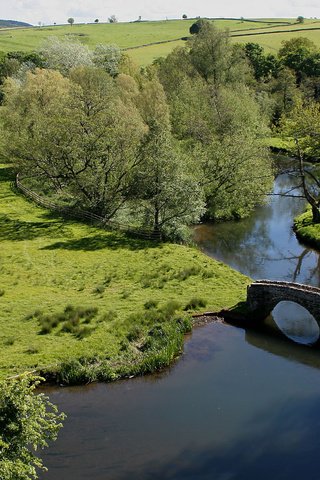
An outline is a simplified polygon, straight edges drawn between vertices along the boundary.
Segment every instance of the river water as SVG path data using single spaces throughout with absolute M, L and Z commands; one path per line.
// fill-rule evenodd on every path
M 51 399 L 69 416 L 57 440 L 42 456 L 50 471 L 40 479 L 55 480 L 123 480 L 128 479 L 163 480 L 282 480 L 319 479 L 318 459 L 320 455 L 320 352 L 307 346 L 293 343 L 278 335 L 268 335 L 215 322 L 196 329 L 186 340 L 184 354 L 171 368 L 159 374 L 108 384 L 99 384 L 76 388 L 47 389 Z M 291 229 L 292 218 L 304 209 L 302 200 L 273 196 L 267 206 L 259 208 L 251 218 L 241 222 L 211 226 L 202 225 L 196 228 L 196 241 L 207 254 L 216 257 L 253 278 L 281 279 L 319 285 L 319 254 L 298 244 Z M 275 192 L 290 188 L 291 178 L 283 174 L 276 179 Z

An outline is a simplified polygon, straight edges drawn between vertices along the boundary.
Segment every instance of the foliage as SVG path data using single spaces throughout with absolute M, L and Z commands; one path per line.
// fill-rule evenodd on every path
M 117 17 L 115 15 L 111 15 L 108 19 L 109 23 L 117 23 L 118 21 Z
M 256 80 L 266 79 L 277 76 L 279 69 L 279 63 L 275 55 L 269 54 L 265 55 L 263 47 L 256 43 L 249 42 L 251 43 L 246 43 L 244 47 L 246 56 L 247 56 L 253 69 Z
M 177 49 L 158 65 L 160 79 L 163 84 L 170 103 L 173 131 L 183 144 L 187 155 L 193 159 L 193 173 L 200 185 L 204 189 L 207 209 L 206 216 L 213 219 L 240 217 L 248 215 L 252 208 L 264 201 L 264 196 L 271 188 L 273 176 L 270 162 L 259 138 L 266 134 L 266 127 L 260 106 L 255 100 L 250 88 L 251 80 L 248 65 L 238 49 L 229 44 L 228 36 L 223 32 L 219 32 L 209 24 L 192 40 L 190 54 L 187 49 Z
M 69 17 L 67 21 L 68 21 L 68 23 L 72 26 L 73 25 L 75 20 L 73 19 L 75 18 Z
M 319 104 L 314 102 L 309 105 L 304 105 L 301 101 L 291 113 L 290 117 L 285 117 L 282 122 L 282 135 L 292 141 L 293 141 L 295 154 L 298 159 L 298 165 L 296 169 L 297 183 L 296 188 L 301 189 L 301 193 L 307 201 L 311 207 L 314 223 L 320 223 L 320 178 L 319 173 L 316 168 L 311 168 L 305 165 L 305 157 L 315 157 L 319 158 L 320 152 L 319 146 L 320 126 L 320 108 Z
M 199 34 L 201 30 L 207 23 L 209 24 L 208 20 L 200 19 L 191 25 L 191 26 L 189 30 L 190 34 L 195 35 L 195 34 Z
M 45 469 L 40 458 L 33 453 L 37 449 L 47 447 L 49 441 L 55 440 L 62 425 L 64 414 L 58 414 L 57 409 L 44 394 L 36 394 L 35 390 L 42 378 L 25 375 L 16 379 L 2 381 L 0 391 L 0 474 L 2 480 L 25 480 L 38 478 L 37 469 Z
M 57 70 L 65 75 L 69 73 L 71 69 L 80 66 L 92 66 L 92 54 L 88 47 L 74 40 L 72 37 L 68 37 L 62 40 L 56 37 L 49 37 L 39 49 L 40 54 L 44 57 L 47 68 Z
M 93 52 L 93 63 L 97 66 L 104 69 L 107 73 L 114 77 L 119 73 L 119 65 L 121 61 L 122 56 L 120 48 L 116 45 L 110 44 L 108 45 L 98 44 Z
M 309 58 L 313 56 L 316 51 L 316 45 L 307 38 L 301 37 L 297 37 L 290 40 L 283 42 L 282 46 L 279 51 L 278 56 L 283 65 L 295 71 L 297 78 L 298 85 L 300 84 L 302 79 L 303 74 L 309 74 L 310 72 Z
M 23 172 L 29 172 L 31 168 L 35 177 L 47 179 L 57 193 L 66 192 L 82 207 L 111 218 L 122 205 L 130 189 L 129 176 L 139 160 L 135 154 L 137 143 L 145 131 L 143 123 L 137 110 L 127 97 L 126 105 L 116 94 L 115 88 L 110 77 L 102 70 L 80 67 L 70 72 L 70 79 L 63 78 L 58 72 L 40 70 L 28 75 L 25 85 L 18 87 L 14 82 L 8 83 L 4 122 L 7 134 L 6 147 L 7 152 Z

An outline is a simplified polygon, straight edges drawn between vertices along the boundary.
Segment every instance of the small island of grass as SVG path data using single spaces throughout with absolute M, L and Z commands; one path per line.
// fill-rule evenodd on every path
M 298 239 L 304 243 L 313 247 L 320 250 L 320 224 L 313 222 L 311 209 L 308 209 L 306 212 L 295 218 L 294 225 L 294 229 Z

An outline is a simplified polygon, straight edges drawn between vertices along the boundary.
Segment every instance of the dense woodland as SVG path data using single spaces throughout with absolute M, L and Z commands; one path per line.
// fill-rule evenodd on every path
M 318 157 L 320 78 L 320 52 L 312 42 L 303 38 L 294 38 L 284 43 L 277 56 L 265 54 L 262 47 L 254 43 L 230 45 L 228 32 L 218 30 L 209 21 L 200 21 L 200 27 L 184 47 L 177 48 L 166 58 L 160 58 L 147 68 L 139 69 L 116 45 L 98 45 L 93 51 L 71 39 L 63 41 L 50 37 L 39 51 L 31 53 L 12 52 L 2 56 L 0 67 L 2 97 L 3 153 L 34 189 L 62 204 L 88 210 L 103 216 L 107 220 L 116 220 L 160 232 L 163 237 L 174 239 L 186 238 L 186 226 L 202 219 L 219 220 L 245 217 L 256 206 L 264 202 L 272 184 L 274 173 L 265 137 L 284 135 L 293 141 L 292 148 L 300 157 L 299 186 L 304 176 L 303 155 Z M 319 212 L 318 180 L 316 176 L 304 184 L 307 199 L 313 205 L 315 221 Z

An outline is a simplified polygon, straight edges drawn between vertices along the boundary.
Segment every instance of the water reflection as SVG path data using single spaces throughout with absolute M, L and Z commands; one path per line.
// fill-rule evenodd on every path
M 250 277 L 258 279 L 266 278 L 270 279 L 292 281 L 320 286 L 320 262 L 319 253 L 302 245 L 298 242 L 292 229 L 293 218 L 305 210 L 305 203 L 303 199 L 299 198 L 276 196 L 271 196 L 268 203 L 264 206 L 257 209 L 251 217 L 242 221 L 213 225 L 200 225 L 194 228 L 194 237 L 196 242 L 206 254 L 226 263 Z M 283 174 L 278 176 L 275 182 L 274 191 L 277 195 L 288 190 L 294 186 L 296 180 L 288 174 Z
M 302 476 L 314 480 L 319 478 L 318 468 L 320 423 L 319 402 L 320 398 L 319 359 L 310 348 L 292 344 L 281 339 L 217 323 L 196 329 L 186 343 L 184 357 L 170 369 L 170 375 L 158 374 L 156 382 L 149 382 L 150 377 L 138 378 L 106 385 L 100 384 L 84 388 L 49 389 L 51 400 L 69 415 L 58 440 L 43 457 L 50 471 L 40 476 L 44 480 L 86 480 L 123 480 L 131 478 L 142 480 L 156 479 L 177 480 L 229 480 L 268 479 L 300 480 Z
M 316 343 L 318 340 L 320 335 L 320 331 L 318 323 L 308 310 L 302 306 L 292 301 L 281 301 L 276 306 L 271 313 L 267 321 L 273 321 L 282 332 L 290 339 L 298 343 L 309 345 Z

